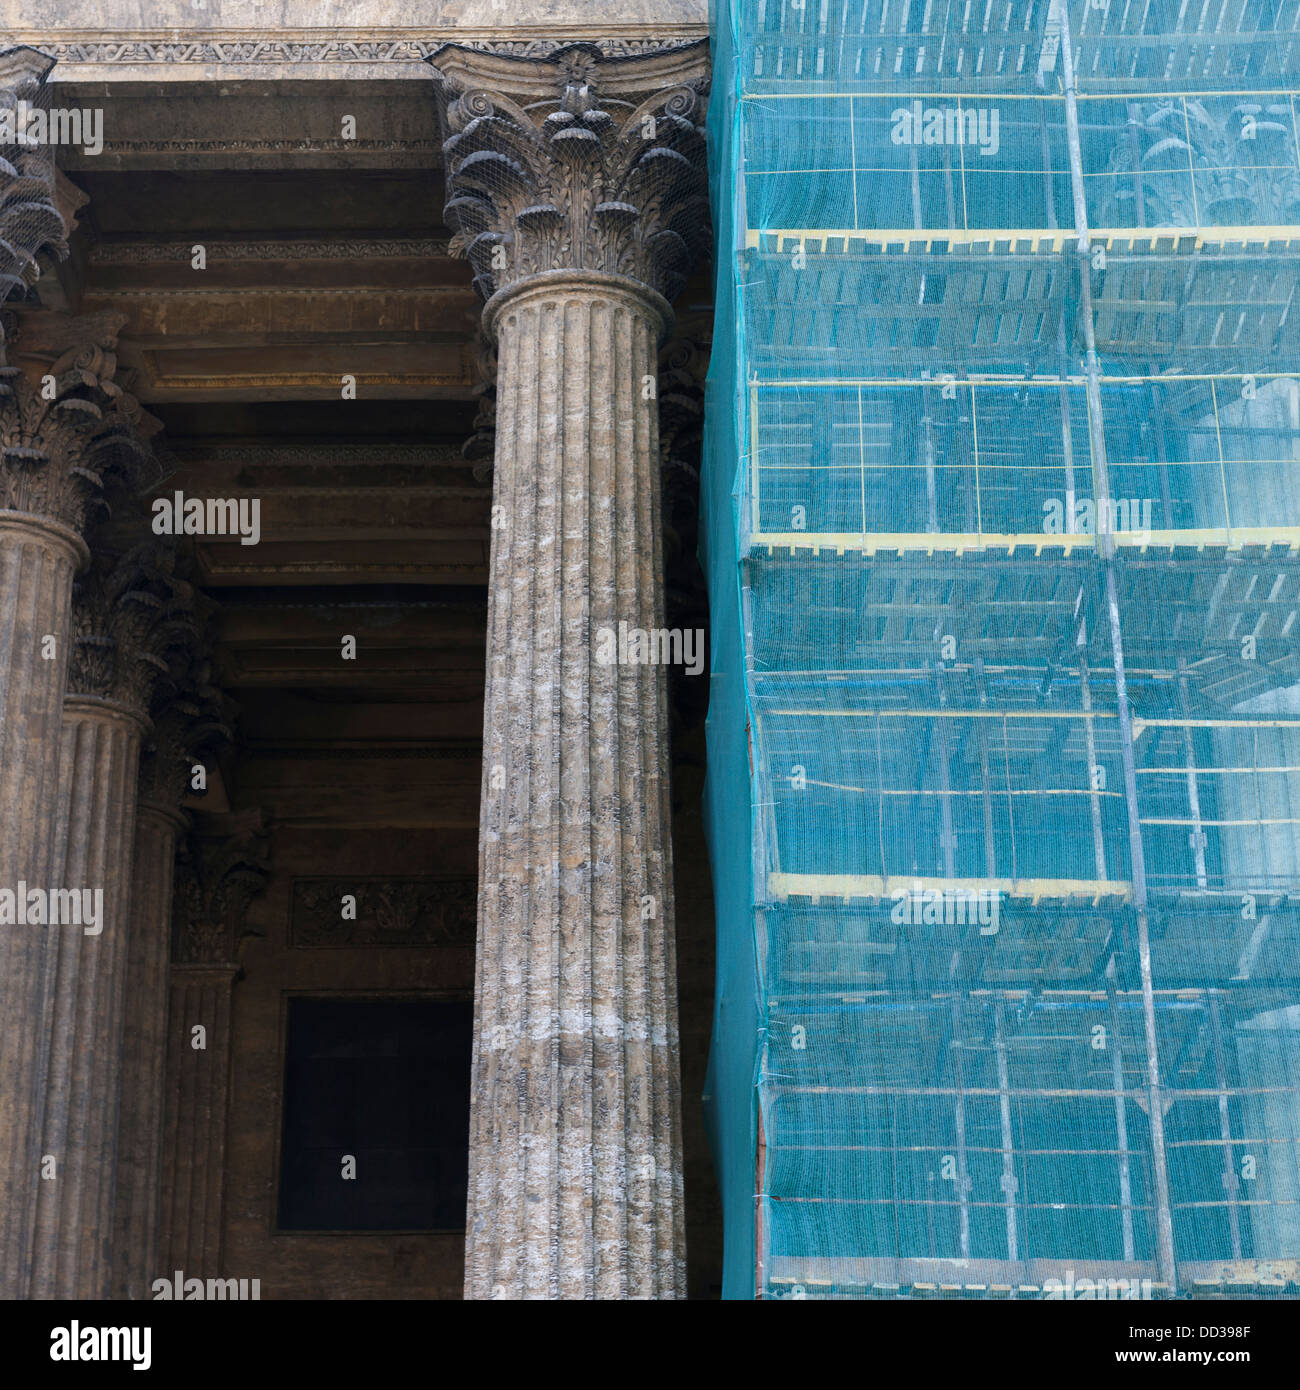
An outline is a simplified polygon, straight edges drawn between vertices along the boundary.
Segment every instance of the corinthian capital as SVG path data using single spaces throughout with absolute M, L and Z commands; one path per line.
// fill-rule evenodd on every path
M 29 143 L 25 140 L 27 114 L 45 104 L 45 79 L 55 60 L 27 46 L 0 50 L 0 301 L 34 283 L 39 276 L 36 255 L 45 248 L 65 256 L 67 226 L 58 206 L 53 150 L 49 142 Z
M 0 365 L 0 509 L 44 516 L 80 533 L 91 520 L 111 479 L 136 489 L 144 483 L 151 452 L 147 440 L 160 426 L 115 379 L 117 336 L 126 319 L 122 314 L 102 313 L 76 317 L 47 312 L 18 310 L 10 318 L 9 366 Z
M 234 702 L 218 687 L 213 662 L 215 603 L 185 584 L 175 594 L 170 608 L 176 620 L 189 613 L 193 627 L 179 621 L 166 645 L 167 674 L 159 676 L 150 710 L 152 729 L 142 749 L 139 784 L 141 801 L 174 812 L 189 788 L 194 765 L 213 757 L 232 740 L 236 709 Z
M 173 902 L 173 962 L 181 964 L 220 963 L 234 960 L 250 903 L 266 886 L 270 873 L 270 838 L 258 811 L 227 818 L 230 833 L 219 836 L 190 835 L 179 847 Z
M 68 693 L 115 702 L 145 719 L 156 682 L 168 675 L 170 649 L 190 646 L 197 637 L 190 586 L 175 576 L 175 549 L 150 540 L 118 556 L 95 554 L 87 571 L 75 582 L 73 604 L 73 645 L 69 660 Z
M 671 299 L 679 292 L 709 234 L 703 121 L 708 87 L 707 42 L 698 42 L 625 57 L 607 57 L 594 44 L 570 44 L 545 57 L 529 58 L 453 45 L 442 46 L 428 59 L 438 71 L 448 194 L 445 216 L 475 271 L 475 284 L 484 299 L 524 278 L 548 271 L 579 270 L 632 277 Z

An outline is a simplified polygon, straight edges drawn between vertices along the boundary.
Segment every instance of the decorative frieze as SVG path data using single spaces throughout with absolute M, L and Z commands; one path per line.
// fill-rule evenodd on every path
M 363 881 L 341 878 L 296 879 L 293 885 L 290 932 L 290 946 L 303 948 L 378 946 L 472 946 L 475 938 L 477 887 L 475 878 L 457 877 L 449 878 L 406 878 Z
M 42 50 L 64 64 L 120 67 L 153 64 L 179 65 L 274 66 L 413 64 L 425 61 L 442 46 L 441 42 L 392 34 L 392 30 L 372 29 L 347 39 L 319 39 L 310 31 L 272 37 L 262 33 L 236 37 L 199 36 L 178 40 L 139 35 L 110 39 L 88 37 L 46 42 L 42 38 Z M 530 58 L 545 57 L 564 45 L 562 40 L 535 37 L 509 40 L 463 38 L 463 45 Z M 608 57 L 626 57 L 661 50 L 666 36 L 662 33 L 653 38 L 598 38 L 592 44 Z

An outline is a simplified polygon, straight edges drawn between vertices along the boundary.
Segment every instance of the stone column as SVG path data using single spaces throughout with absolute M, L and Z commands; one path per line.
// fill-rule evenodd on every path
M 571 45 L 537 61 L 446 46 L 430 59 L 440 73 L 449 198 L 447 209 L 485 296 L 484 329 L 497 345 L 496 441 L 480 836 L 479 909 L 465 1296 L 473 1298 L 670 1298 L 684 1295 L 684 1250 L 665 671 L 627 644 L 626 633 L 664 626 L 655 358 L 673 323 L 670 306 L 707 234 L 702 130 L 707 48 L 702 44 L 609 60 L 593 45 Z
M 80 533 L 93 483 L 77 469 L 66 415 L 40 402 L 31 378 L 5 356 L 5 338 L 14 338 L 15 316 L 0 315 L 0 638 L 0 893 L 19 894 L 19 884 L 47 885 L 50 826 L 67 664 L 66 637 L 72 580 L 88 554 Z M 31 994 L 41 947 L 40 933 L 18 925 L 0 904 L 0 1299 L 24 1295 L 38 1156 L 36 1114 L 45 1019 L 41 1000 Z M 44 249 L 65 250 L 66 229 L 54 197 L 56 175 L 49 147 L 0 143 L 0 158 L 10 172 L 0 172 L 0 302 L 24 291 L 38 276 L 37 254 Z M 39 106 L 53 60 L 26 47 L 0 50 L 0 109 L 15 117 L 21 102 Z
M 179 808 L 182 798 L 192 790 L 198 767 L 207 776 L 212 755 L 231 738 L 229 705 L 211 683 L 209 665 L 194 652 L 169 679 L 165 695 L 152 712 L 154 732 L 142 758 L 133 863 L 133 897 L 127 949 L 128 992 L 125 1019 L 114 1245 L 114 1296 L 145 1300 L 162 1269 L 157 1255 L 162 1153 L 164 1079 L 171 980 L 169 970 L 173 912 L 173 877 L 178 839 L 188 828 L 190 817 Z
M 7 315 L 8 365 L 0 366 L 0 642 L 0 1186 L 0 1297 L 17 1298 L 27 1293 L 40 1162 L 41 1093 L 53 1023 L 49 968 L 50 928 L 16 921 L 16 894 L 58 886 L 51 877 L 64 695 L 72 638 L 70 614 L 73 577 L 89 555 L 81 531 L 96 512 L 103 486 L 125 471 L 129 476 L 140 449 L 133 430 L 143 418 L 133 400 L 114 384 L 114 348 L 123 317 L 103 314 L 74 319 L 25 309 Z
M 113 1291 L 116 1298 L 147 1299 L 151 1280 L 158 1276 L 157 1247 L 159 1198 L 161 1174 L 163 1089 L 169 997 L 168 952 L 174 862 L 178 838 L 187 829 L 188 817 L 162 799 L 139 800 L 133 860 L 134 896 L 130 915 L 127 968 L 130 984 L 125 1022 L 113 1254 Z
M 188 1278 L 218 1277 L 221 1272 L 221 1245 L 229 1090 L 232 991 L 240 970 L 237 960 L 244 919 L 251 899 L 264 888 L 269 873 L 269 838 L 262 828 L 260 813 L 231 818 L 227 833 L 216 838 L 192 835 L 184 842 L 178 859 L 174 899 L 170 1015 L 167 1029 L 166 1074 L 158 1270 L 149 1277 L 168 1277 L 178 1269 Z
M 61 889 L 96 896 L 93 925 L 52 925 L 47 928 L 42 967 L 52 1020 L 42 1089 L 41 1156 L 48 1168 L 37 1185 L 30 1294 L 36 1298 L 103 1298 L 108 1296 L 117 1149 L 124 999 L 139 755 L 153 683 L 166 668 L 166 649 L 193 640 L 187 589 L 172 577 L 172 550 L 150 542 L 118 556 L 100 553 L 74 587 L 74 638 L 70 657 L 50 881 Z

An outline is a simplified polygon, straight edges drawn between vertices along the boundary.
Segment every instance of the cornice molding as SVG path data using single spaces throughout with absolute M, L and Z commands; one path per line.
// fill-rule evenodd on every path
M 376 744 L 368 747 L 341 747 L 334 743 L 324 743 L 310 747 L 282 746 L 268 742 L 249 742 L 246 755 L 251 759 L 263 759 L 269 761 L 297 761 L 334 762 L 423 760 L 477 762 L 482 758 L 482 741 L 466 741 L 459 743 L 416 745 L 406 743 L 391 745 Z
M 592 43 L 610 58 L 636 56 L 672 45 L 690 44 L 707 35 L 707 25 L 674 24 L 657 27 L 637 26 L 620 31 L 619 25 L 565 26 L 565 38 L 554 38 L 554 29 L 543 25 L 444 29 L 439 37 L 431 38 L 429 28 L 381 27 L 334 31 L 325 39 L 319 29 L 288 29 L 269 37 L 264 29 L 195 29 L 178 38 L 175 32 L 85 30 L 64 32 L 53 38 L 47 30 L 22 31 L 11 36 L 14 43 L 29 45 L 66 67 L 212 66 L 241 67 L 278 67 L 383 65 L 408 66 L 408 76 L 428 77 L 424 62 L 447 42 L 530 58 L 546 57 L 573 41 Z
M 319 445 L 220 444 L 196 446 L 180 443 L 171 449 L 177 459 L 186 463 L 208 459 L 259 465 L 292 465 L 313 466 L 325 463 L 372 463 L 378 466 L 394 464 L 413 465 L 463 465 L 464 461 L 459 448 L 453 445 L 431 445 L 343 444 L 331 442 Z
M 150 378 L 150 387 L 158 394 L 191 391 L 211 394 L 220 391 L 310 389 L 322 392 L 325 399 L 337 400 L 339 377 L 336 372 L 306 370 L 299 372 L 200 374 L 196 375 L 155 371 Z M 469 388 L 473 379 L 467 364 L 461 371 L 437 373 L 413 372 L 408 374 L 357 372 L 353 373 L 358 391 L 374 390 L 381 387 L 403 387 L 409 389 L 438 389 L 454 392 L 452 399 L 459 398 L 459 388 Z
M 214 240 L 204 242 L 208 263 L 227 261 L 331 260 L 408 258 L 415 259 L 444 258 L 450 256 L 450 240 L 445 238 L 425 238 L 349 239 L 345 236 L 327 240 L 300 240 L 225 242 Z M 93 248 L 89 259 L 95 265 L 143 265 L 177 261 L 189 263 L 194 253 L 194 242 L 193 238 L 185 241 L 151 243 L 147 242 L 102 243 Z
M 465 286 L 416 286 L 408 288 L 383 285 L 341 285 L 310 287 L 284 284 L 276 285 L 235 285 L 211 288 L 138 286 L 97 288 L 89 296 L 95 303 L 116 301 L 208 299 L 238 297 L 247 299 L 257 296 L 311 300 L 338 298 L 346 299 L 391 297 L 408 301 L 416 299 L 431 300 L 462 298 L 469 294 Z
M 429 138 L 381 139 L 359 138 L 354 139 L 301 137 L 293 139 L 259 138 L 151 139 L 115 139 L 110 136 L 105 148 L 109 156 L 125 158 L 151 154 L 181 154 L 225 156 L 238 153 L 255 154 L 329 153 L 341 159 L 372 153 L 425 153 L 433 159 L 439 148 L 439 141 Z M 79 168 L 93 169 L 96 163 L 93 159 L 79 161 Z

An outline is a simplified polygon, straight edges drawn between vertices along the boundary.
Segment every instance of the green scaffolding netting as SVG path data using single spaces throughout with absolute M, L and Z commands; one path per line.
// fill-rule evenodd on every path
M 725 1208 L 725 1297 L 858 1297 L 930 1292 L 1034 1297 L 1300 1294 L 1300 303 L 1300 4 L 1295 0 L 997 0 L 715 0 L 710 150 L 718 280 L 702 497 L 713 645 L 707 809 L 717 908 L 718 996 L 706 1103 Z

